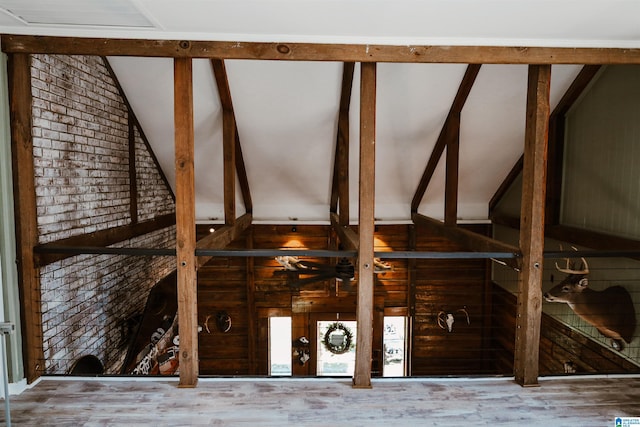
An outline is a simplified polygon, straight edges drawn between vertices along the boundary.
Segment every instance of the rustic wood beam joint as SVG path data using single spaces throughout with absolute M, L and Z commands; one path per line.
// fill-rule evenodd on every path
M 241 236 L 243 232 L 249 228 L 252 222 L 252 215 L 248 213 L 236 219 L 232 225 L 225 225 L 217 229 L 212 233 L 196 242 L 196 249 L 222 249 Z M 209 256 L 199 256 L 197 261 L 198 269 L 213 257 Z
M 631 239 L 590 230 L 563 225 L 545 224 L 545 236 L 559 241 L 570 243 L 600 251 L 640 251 L 640 240 Z M 512 228 L 518 230 L 520 229 L 520 222 L 519 218 L 504 216 L 493 216 L 492 221 L 494 224 Z
M 48 249 L 58 247 L 106 247 L 146 234 L 175 225 L 175 213 L 159 216 L 150 220 L 94 232 L 59 240 L 45 244 L 35 246 L 34 249 L 36 266 L 40 267 L 65 259 L 75 255 L 70 253 L 53 253 Z
M 353 228 L 347 225 L 341 225 L 339 220 L 339 216 L 334 213 L 330 213 L 331 224 L 338 237 L 339 240 L 345 250 L 358 250 L 359 246 L 359 238 L 357 233 L 353 229 Z
M 519 248 L 459 227 L 446 225 L 440 221 L 421 214 L 412 214 L 412 220 L 416 226 L 426 227 L 429 232 L 441 237 L 447 238 L 474 252 L 502 252 L 512 254 L 512 257 L 503 259 L 505 263 L 512 268 L 518 270 L 520 269 L 520 263 L 521 252 Z

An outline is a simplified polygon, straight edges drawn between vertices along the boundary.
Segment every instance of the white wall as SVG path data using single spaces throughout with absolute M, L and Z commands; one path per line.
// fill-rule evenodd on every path
M 568 225 L 634 239 L 640 239 L 640 168 L 637 167 L 640 161 L 640 66 L 634 65 L 606 66 L 591 83 L 589 87 L 567 114 L 566 122 L 563 188 L 562 193 L 561 224 Z

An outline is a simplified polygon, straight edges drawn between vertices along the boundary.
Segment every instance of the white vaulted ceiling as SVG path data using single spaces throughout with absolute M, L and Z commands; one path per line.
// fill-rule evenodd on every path
M 1 33 L 88 37 L 196 40 L 438 45 L 590 47 L 640 47 L 640 2 L 625 0 L 281 0 L 0 0 Z M 254 208 L 254 221 L 328 221 L 328 215 L 342 73 L 342 63 L 229 60 L 225 62 Z M 410 219 L 410 202 L 465 72 L 465 64 L 403 64 L 379 63 L 377 76 L 376 219 L 394 221 Z M 463 220 L 487 220 L 488 202 L 523 151 L 527 68 L 523 65 L 483 65 L 462 113 L 458 215 Z M 170 183 L 174 182 L 173 133 L 173 67 L 171 58 L 108 57 L 111 64 Z M 196 215 L 200 221 L 223 218 L 222 159 L 222 111 L 211 66 L 207 59 L 194 60 L 194 105 L 196 148 Z M 357 218 L 359 71 L 356 66 L 350 112 L 351 163 L 350 176 L 352 218 Z M 418 211 L 440 219 L 444 213 L 444 168 L 440 164 Z M 574 65 L 559 65 L 552 68 L 551 102 L 554 107 L 582 67 Z

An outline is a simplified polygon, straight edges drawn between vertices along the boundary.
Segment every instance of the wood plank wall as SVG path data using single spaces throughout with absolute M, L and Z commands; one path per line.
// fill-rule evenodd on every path
M 200 332 L 199 337 L 200 375 L 268 375 L 268 316 L 292 316 L 293 337 L 310 336 L 313 323 L 318 316 L 339 313 L 342 320 L 355 315 L 356 292 L 330 280 L 309 285 L 299 290 L 290 288 L 287 276 L 273 258 L 253 258 L 253 277 L 247 277 L 246 258 L 223 257 L 213 259 L 198 270 L 198 321 L 200 325 L 211 315 L 208 325 L 212 333 Z M 373 375 L 381 375 L 382 357 L 382 322 L 385 315 L 408 315 L 410 303 L 410 277 L 415 277 L 416 305 L 414 328 L 413 375 L 452 374 L 494 372 L 481 361 L 486 355 L 488 305 L 484 304 L 487 268 L 486 261 L 417 260 L 415 271 L 409 271 L 409 260 L 386 260 L 393 266 L 392 270 L 375 276 L 373 366 Z M 338 249 L 337 238 L 329 226 L 305 225 L 254 225 L 251 230 L 253 247 L 257 249 L 289 248 Z M 410 225 L 381 225 L 376 227 L 376 251 L 393 250 L 410 250 Z M 257 367 L 252 373 L 248 357 L 249 339 L 249 326 L 247 322 L 247 280 L 253 280 L 255 308 L 257 322 L 255 342 Z M 416 233 L 417 250 L 454 251 L 463 249 L 445 240 L 428 236 L 418 227 Z M 469 311 L 471 326 L 458 314 L 453 334 L 438 328 L 436 317 L 439 310 L 456 310 L 464 307 Z M 215 330 L 214 316 L 219 311 L 227 311 L 232 318 L 232 328 L 227 334 Z M 316 375 L 312 364 L 294 365 L 294 375 Z M 246 235 L 232 243 L 231 247 L 246 247 Z M 198 239 L 208 233 L 208 226 L 199 226 Z M 317 259 L 316 262 L 335 263 L 336 259 Z M 487 231 L 481 225 L 479 231 Z
M 485 354 L 488 330 L 486 322 L 491 308 L 484 303 L 487 271 L 487 260 L 417 260 L 415 276 L 415 306 L 413 336 L 412 372 L 413 376 L 449 374 L 476 374 L 493 372 L 492 367 L 487 365 Z M 425 236 L 421 232 L 421 228 L 417 226 L 417 251 L 460 251 L 464 249 L 442 238 Z M 437 318 L 440 311 L 453 313 L 455 320 L 452 333 L 442 329 L 438 324 Z M 486 225 L 468 227 L 476 232 L 487 233 Z M 459 310 L 464 308 L 468 311 L 470 324 L 467 324 L 466 316 Z

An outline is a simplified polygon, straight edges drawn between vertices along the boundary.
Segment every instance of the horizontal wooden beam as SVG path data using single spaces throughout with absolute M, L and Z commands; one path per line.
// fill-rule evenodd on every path
M 52 54 L 157 57 L 175 57 L 312 61 L 367 62 L 438 63 L 491 64 L 640 64 L 640 49 L 618 48 L 578 48 L 503 46 L 455 46 L 409 45 L 343 44 L 259 42 L 120 39 L 61 37 L 3 34 L 0 36 L 2 51 L 6 53 L 45 53 Z
M 508 265 L 515 269 L 520 269 L 519 263 L 521 252 L 519 248 L 456 226 L 448 226 L 439 221 L 420 214 L 414 213 L 412 216 L 413 221 L 416 226 L 423 226 L 428 228 L 429 232 L 439 236 L 447 238 L 472 251 L 483 252 L 509 253 L 513 255 L 505 261 Z
M 68 258 L 80 252 L 66 252 L 59 249 L 66 247 L 106 247 L 121 242 L 168 227 L 175 225 L 175 214 L 166 214 L 147 221 L 116 227 L 63 239 L 34 247 L 36 265 L 40 267 Z
M 331 224 L 333 228 L 338 236 L 339 240 L 343 245 L 345 250 L 358 250 L 359 246 L 359 238 L 357 233 L 350 226 L 346 225 L 341 225 L 339 219 L 339 215 L 335 213 L 330 213 Z
M 233 225 L 226 225 L 219 228 L 207 236 L 197 241 L 196 246 L 196 252 L 200 249 L 222 249 L 229 245 L 234 240 L 240 237 L 243 232 L 248 229 L 252 222 L 252 214 L 246 213 L 234 221 Z M 199 256 L 197 262 L 198 268 L 200 267 L 210 260 L 213 256 Z
M 547 225 L 545 228 L 545 237 L 589 248 L 600 251 L 640 251 L 640 240 L 636 240 L 594 231 L 563 225 Z M 500 216 L 493 216 L 492 223 L 516 229 L 519 229 L 519 218 Z

